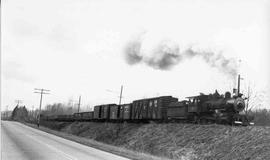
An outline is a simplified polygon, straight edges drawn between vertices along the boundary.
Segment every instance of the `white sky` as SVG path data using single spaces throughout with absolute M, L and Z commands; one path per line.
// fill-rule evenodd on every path
M 243 89 L 250 83 L 254 86 L 253 90 L 264 94 L 268 98 L 262 99 L 265 103 L 264 107 L 269 107 L 270 71 L 269 73 L 270 47 L 270 1 L 264 0 L 232 0 L 224 1 L 206 0 L 202 1 L 196 0 L 139 0 L 135 1 L 127 0 L 49 0 L 45 1 L 37 0 L 8 0 L 2 1 L 1 26 L 1 106 L 4 110 L 8 104 L 10 110 L 15 107 L 14 99 L 21 99 L 28 109 L 39 106 L 39 95 L 33 93 L 34 88 L 45 88 L 51 90 L 51 94 L 44 97 L 43 107 L 47 104 L 57 102 L 67 102 L 69 98 L 75 100 L 82 94 L 82 106 L 104 103 L 118 103 L 118 93 L 122 84 L 124 85 L 123 102 L 127 103 L 139 98 L 161 95 L 172 95 L 182 99 L 187 96 L 196 95 L 200 92 L 209 93 L 217 89 L 222 93 L 228 90 L 232 90 L 233 82 L 217 70 L 208 66 L 200 58 L 185 61 L 167 71 L 156 70 L 143 64 L 131 66 L 126 63 L 123 56 L 123 48 L 129 40 L 141 33 L 145 33 L 147 42 L 145 48 L 151 48 L 153 44 L 165 39 L 169 39 L 179 44 L 180 48 L 192 45 L 208 50 L 223 52 L 224 56 L 241 59 L 241 73 L 244 77 L 243 84 Z M 116 93 L 108 92 L 107 90 L 115 91 Z

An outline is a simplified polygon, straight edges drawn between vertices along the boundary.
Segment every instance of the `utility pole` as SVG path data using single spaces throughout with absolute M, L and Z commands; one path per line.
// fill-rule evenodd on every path
M 18 108 L 19 106 L 19 104 L 22 103 L 22 100 L 17 99 L 16 101 L 15 99 L 15 103 L 17 103 Z
M 81 100 L 81 96 L 79 96 L 78 107 L 78 113 L 80 110 Z
M 117 96 L 117 99 L 119 97 L 119 105 L 121 105 L 121 101 L 123 97 L 124 98 L 122 95 L 123 91 L 123 85 L 121 85 L 120 95 L 121 96 Z M 119 92 L 110 90 L 108 89 L 105 90 L 107 91 L 115 94 L 119 94 Z
M 43 89 L 39 89 L 35 88 L 34 90 L 36 91 L 33 93 L 37 93 L 41 95 L 40 98 L 40 104 L 39 109 L 38 120 L 37 125 L 39 128 L 40 120 L 41 108 L 42 104 L 42 100 L 43 94 L 50 94 L 48 93 L 50 90 Z
M 34 120 L 34 106 L 32 106 L 32 108 L 31 115 Z
M 245 110 L 245 114 L 247 114 L 249 109 L 251 108 L 249 108 L 250 94 L 250 85 L 249 83 L 248 87 L 247 100 Z
M 5 118 L 8 119 L 8 104 L 6 107 L 6 113 Z
M 123 89 L 123 85 L 121 85 L 120 97 L 119 101 L 119 105 L 121 105 L 122 95 Z

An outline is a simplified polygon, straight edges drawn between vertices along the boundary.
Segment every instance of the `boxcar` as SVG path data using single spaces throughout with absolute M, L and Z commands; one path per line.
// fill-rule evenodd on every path
M 110 117 L 110 105 L 102 105 L 102 110 L 101 108 L 102 114 L 101 112 L 102 118 L 103 119 L 109 119 Z
M 94 106 L 94 119 L 101 119 L 101 115 L 102 111 L 101 112 L 102 106 L 103 105 L 97 105 L 99 106 Z
M 106 120 L 110 119 L 110 108 L 111 106 L 115 106 L 117 104 L 105 104 L 103 105 L 99 105 L 94 107 L 94 119 L 102 119 Z
M 123 120 L 130 120 L 131 119 L 132 109 L 132 104 L 122 104 L 124 105 L 120 105 L 120 117 L 119 118 Z
M 111 105 L 110 108 L 110 118 L 111 120 L 115 120 L 120 119 L 120 106 L 118 105 Z
M 141 119 L 150 120 L 167 119 L 167 109 L 168 105 L 172 102 L 177 102 L 178 100 L 178 99 L 171 96 L 163 96 L 161 97 L 156 97 L 152 98 L 144 99 L 133 101 L 132 108 L 132 119 Z
M 74 113 L 73 116 L 74 120 L 80 120 L 81 116 L 80 113 Z
M 80 118 L 83 120 L 90 120 L 94 118 L 94 112 L 92 111 L 88 112 L 80 112 L 79 115 L 80 113 Z

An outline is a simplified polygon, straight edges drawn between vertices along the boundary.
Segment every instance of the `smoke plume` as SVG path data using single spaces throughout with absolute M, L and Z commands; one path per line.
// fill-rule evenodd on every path
M 144 62 L 148 65 L 156 69 L 167 70 L 172 69 L 170 68 L 177 64 L 181 61 L 182 57 L 179 53 L 179 49 L 178 45 L 167 43 L 169 42 L 161 42 L 153 51 L 153 55 L 148 57 L 144 58 Z
M 194 57 L 201 57 L 205 62 L 211 66 L 211 67 L 216 68 L 220 71 L 233 78 L 235 78 L 237 75 L 237 63 L 235 59 L 231 58 L 227 58 L 221 53 L 216 54 L 213 52 L 207 51 L 209 52 L 203 51 L 196 51 L 190 48 L 186 50 L 185 50 L 183 54 L 185 55 L 185 57 L 190 59 Z
M 229 59 L 225 57 L 222 53 L 216 54 L 214 52 L 206 51 L 198 51 L 192 48 L 188 48 L 180 52 L 179 45 L 176 44 L 169 41 L 162 41 L 152 49 L 150 55 L 145 53 L 142 48 L 143 42 L 141 39 L 135 39 L 126 44 L 124 52 L 125 57 L 128 64 L 133 65 L 143 63 L 155 69 L 164 70 L 170 70 L 174 66 L 185 60 L 191 59 L 196 57 L 200 58 L 210 66 L 217 69 L 223 73 L 232 77 L 236 77 L 237 73 L 237 67 L 235 59 Z
M 143 57 L 140 52 L 141 52 L 141 41 L 138 39 L 128 42 L 124 50 L 126 60 L 128 64 L 132 65 L 138 63 L 140 63 L 142 61 Z

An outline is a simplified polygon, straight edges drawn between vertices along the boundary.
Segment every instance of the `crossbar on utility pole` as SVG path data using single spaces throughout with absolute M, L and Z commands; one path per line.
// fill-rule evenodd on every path
M 51 90 L 42 89 L 44 88 L 40 89 L 35 88 L 34 90 L 36 91 L 33 93 L 37 93 L 40 94 L 40 103 L 39 110 L 38 119 L 37 126 L 39 127 L 40 122 L 40 118 L 41 110 L 42 102 L 43 94 L 50 94 L 46 92 L 49 92 Z

